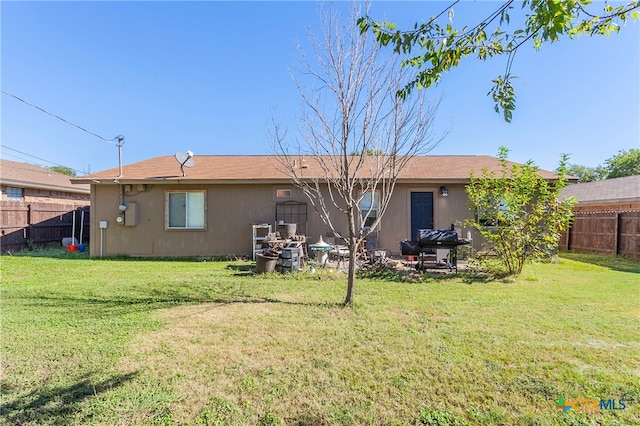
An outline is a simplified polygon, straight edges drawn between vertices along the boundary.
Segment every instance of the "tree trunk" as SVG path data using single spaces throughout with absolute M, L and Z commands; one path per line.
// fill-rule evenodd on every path
M 354 297 L 356 265 L 356 260 L 358 245 L 358 239 L 356 233 L 355 211 L 351 205 L 347 210 L 348 223 L 349 229 L 349 238 L 347 243 L 349 250 L 348 280 L 347 287 L 347 292 L 344 303 L 345 306 L 352 306 Z
M 349 253 L 348 276 L 347 291 L 344 303 L 345 306 L 352 306 L 354 297 L 355 279 L 356 268 L 357 244 L 355 244 L 355 238 L 351 238 L 349 246 Z

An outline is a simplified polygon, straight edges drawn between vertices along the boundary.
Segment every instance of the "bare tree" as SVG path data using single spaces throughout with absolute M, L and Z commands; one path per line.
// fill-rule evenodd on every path
M 397 67 L 393 57 L 381 53 L 379 44 L 365 33 L 361 35 L 356 22 L 362 14 L 362 5 L 354 3 L 347 19 L 343 19 L 338 9 L 333 5 L 320 10 L 322 37 L 308 36 L 314 56 L 309 58 L 300 47 L 301 64 L 293 77 L 302 100 L 302 114 L 299 123 L 299 140 L 291 141 L 273 118 L 271 140 L 278 166 L 307 197 L 324 222 L 349 249 L 348 282 L 344 305 L 351 305 L 354 299 L 356 256 L 365 238 L 375 231 L 389 204 L 399 174 L 414 156 L 424 154 L 434 148 L 442 138 L 434 138 L 432 128 L 436 104 L 426 104 L 420 91 L 402 100 L 396 94 L 408 81 L 403 70 Z M 348 224 L 347 233 L 340 232 L 337 224 L 336 211 Z

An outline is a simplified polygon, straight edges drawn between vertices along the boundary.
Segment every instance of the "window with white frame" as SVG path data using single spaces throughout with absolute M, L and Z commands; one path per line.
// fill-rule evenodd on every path
M 291 198 L 292 196 L 292 190 L 290 189 L 277 189 L 276 192 L 276 197 L 279 198 Z
M 379 198 L 379 192 L 369 192 L 364 194 L 363 194 L 359 204 L 361 217 L 361 222 L 363 227 L 367 227 L 371 226 L 378 216 Z
M 21 188 L 11 187 L 7 187 L 6 190 L 6 195 L 8 200 L 22 200 L 23 198 L 23 189 Z
M 167 193 L 166 201 L 167 225 L 167 229 L 204 229 L 206 222 L 206 202 L 205 191 L 171 191 Z

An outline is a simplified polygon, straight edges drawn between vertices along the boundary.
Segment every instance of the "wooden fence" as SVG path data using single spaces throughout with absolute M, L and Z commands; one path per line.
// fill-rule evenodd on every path
M 640 210 L 636 211 L 574 211 L 574 219 L 571 227 L 561 238 L 559 245 L 568 250 L 580 252 L 588 252 L 609 255 L 624 255 L 640 259 Z
M 29 247 L 45 245 L 56 242 L 61 244 L 63 238 L 70 237 L 74 234 L 74 211 L 75 213 L 75 238 L 80 241 L 81 219 L 84 211 L 83 243 L 87 244 L 89 239 L 89 207 L 76 204 L 68 204 L 10 201 L 0 201 L 0 246 L 1 252 L 15 252 Z

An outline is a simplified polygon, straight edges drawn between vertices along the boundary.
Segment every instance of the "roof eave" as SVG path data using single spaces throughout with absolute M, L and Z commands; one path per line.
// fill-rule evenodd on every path
M 165 185 L 176 184 L 191 184 L 196 185 L 219 184 L 276 184 L 291 183 L 291 180 L 286 178 L 279 179 L 275 178 L 261 179 L 197 179 L 185 177 L 147 178 L 136 178 L 132 179 L 122 178 L 118 179 L 108 178 L 101 178 L 97 177 L 89 179 L 75 179 L 71 182 L 75 184 L 108 185 L 155 184 Z
M 91 193 L 89 188 L 68 187 L 60 185 L 44 184 L 7 179 L 2 179 L 1 184 L 7 186 L 12 186 L 24 188 L 35 189 L 55 190 L 56 191 L 75 193 L 87 194 Z

